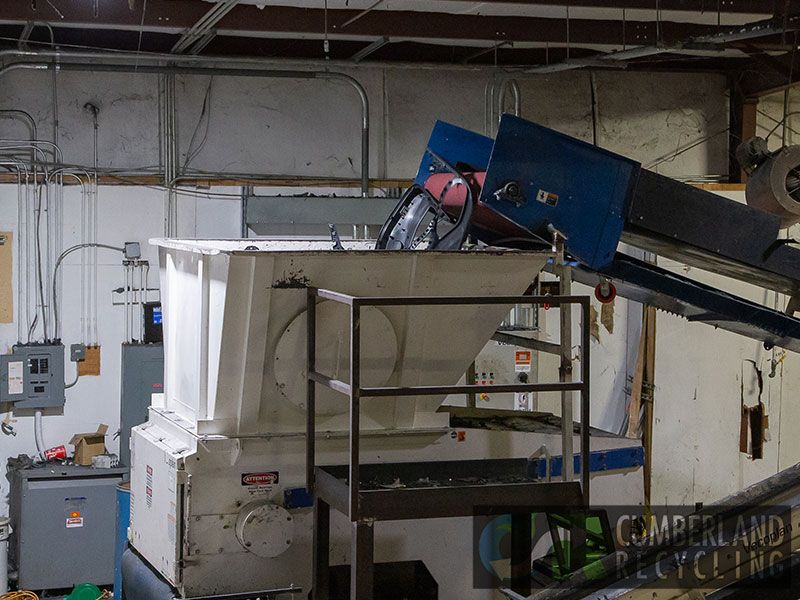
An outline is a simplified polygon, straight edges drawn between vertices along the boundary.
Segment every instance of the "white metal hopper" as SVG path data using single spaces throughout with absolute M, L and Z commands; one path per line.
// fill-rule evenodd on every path
M 497 251 L 374 251 L 370 242 L 345 242 L 345 250 L 332 250 L 330 242 L 294 240 L 186 240 L 156 239 L 151 242 L 159 246 L 165 349 L 164 409 L 177 413 L 195 433 L 246 436 L 304 431 L 305 423 L 306 375 L 306 285 L 358 296 L 490 296 L 523 294 L 551 256 L 543 252 Z M 369 386 L 455 385 L 512 307 L 498 306 L 420 306 L 416 307 L 369 307 L 362 310 L 362 385 Z M 435 412 L 444 397 L 368 399 L 361 403 L 363 429 L 416 430 L 447 425 L 444 416 Z M 346 307 L 326 300 L 317 306 L 317 371 L 344 380 L 349 376 L 349 314 Z M 347 430 L 347 399 L 319 385 L 317 392 L 317 428 L 321 431 Z

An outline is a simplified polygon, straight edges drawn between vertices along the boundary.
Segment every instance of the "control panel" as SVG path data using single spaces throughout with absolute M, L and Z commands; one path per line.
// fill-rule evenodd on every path
M 493 341 L 488 343 L 475 360 L 475 368 L 473 384 L 480 385 L 500 385 L 536 382 L 536 353 L 530 350 L 513 345 Z M 477 407 L 509 410 L 532 411 L 536 408 L 536 393 L 493 393 L 489 391 L 478 395 L 476 399 Z
M 12 354 L 0 355 L 0 402 L 15 403 L 15 408 L 30 409 L 58 408 L 63 406 L 65 401 L 64 367 L 65 353 L 63 344 L 19 344 L 12 347 Z

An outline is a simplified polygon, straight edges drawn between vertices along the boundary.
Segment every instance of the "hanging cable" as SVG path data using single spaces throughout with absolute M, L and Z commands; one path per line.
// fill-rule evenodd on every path
M 139 31 L 138 34 L 138 38 L 136 54 L 136 66 L 138 66 L 138 56 L 141 52 L 142 39 L 143 35 L 147 5 L 147 0 L 143 0 L 142 12 Z
M 330 59 L 329 53 L 330 51 L 330 44 L 328 36 L 328 0 L 324 0 L 324 39 L 323 44 L 324 56 L 326 60 Z M 343 24 L 346 26 L 348 23 Z
M 42 324 L 44 340 L 48 341 L 48 328 L 47 317 L 45 301 L 42 262 L 41 241 L 40 237 L 41 235 L 40 229 L 41 223 L 42 201 L 42 187 L 39 185 L 34 229 L 35 250 L 36 258 L 36 274 L 39 302 L 39 306 L 42 317 Z
M 214 77 L 210 76 L 201 111 L 200 116 L 187 148 L 186 157 L 181 173 L 185 174 L 189 164 L 195 157 L 199 155 L 205 145 L 209 135 L 211 115 L 211 99 Z M 195 141 L 201 126 L 205 121 L 205 126 L 202 138 L 196 148 L 194 148 Z

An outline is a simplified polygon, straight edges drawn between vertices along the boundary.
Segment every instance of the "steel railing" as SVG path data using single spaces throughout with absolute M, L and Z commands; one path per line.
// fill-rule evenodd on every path
M 353 522 L 359 519 L 358 501 L 360 485 L 360 410 L 362 398 L 425 396 L 456 394 L 531 392 L 580 392 L 581 481 L 585 505 L 589 506 L 589 438 L 590 388 L 589 383 L 590 355 L 590 302 L 588 296 L 502 296 L 488 297 L 466 296 L 423 296 L 357 297 L 325 289 L 307 288 L 307 377 L 306 486 L 311 493 L 314 489 L 316 458 L 316 385 L 322 385 L 349 398 L 350 419 L 349 428 L 349 517 Z M 516 304 L 560 306 L 579 305 L 581 309 L 581 330 L 580 381 L 508 384 L 504 385 L 445 385 L 367 387 L 361 386 L 361 308 L 370 306 L 504 305 Z M 316 305 L 319 298 L 350 306 L 350 374 L 348 382 L 329 377 L 316 371 Z M 575 460 L 570 455 L 563 460 Z

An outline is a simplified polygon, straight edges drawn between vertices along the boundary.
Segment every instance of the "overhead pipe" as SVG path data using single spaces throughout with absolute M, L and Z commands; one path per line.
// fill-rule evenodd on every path
M 111 51 L 47 50 L 33 50 L 5 49 L 0 51 L 0 62 L 9 59 L 50 59 L 63 60 L 80 59 L 122 61 L 131 61 L 137 65 L 154 62 L 160 64 L 167 61 L 173 64 L 192 63 L 230 65 L 234 64 L 259 66 L 263 68 L 267 66 L 314 66 L 322 68 L 356 68 L 363 66 L 374 68 L 441 70 L 443 63 L 427 62 L 417 62 L 411 63 L 380 61 L 372 61 L 363 64 L 352 60 L 326 60 L 288 59 L 249 57 L 158 53 L 143 52 L 139 53 Z M 450 70 L 473 72 L 483 72 L 496 71 L 496 67 L 477 64 L 473 65 L 456 63 L 445 65 Z M 524 66 L 518 64 L 519 74 Z
M 365 88 L 354 78 L 342 72 L 244 68 L 227 68 L 198 66 L 117 64 L 103 63 L 81 63 L 63 62 L 55 63 L 17 62 L 0 67 L 0 76 L 14 70 L 46 70 L 50 69 L 66 71 L 92 72 L 170 74 L 267 78 L 306 79 L 326 79 L 342 81 L 352 86 L 358 94 L 361 102 L 362 123 L 361 150 L 361 195 L 365 197 L 369 195 L 369 103 Z M 168 55 L 170 60 L 192 58 L 188 56 L 179 57 Z M 0 58 L 7 53 L 0 51 Z

